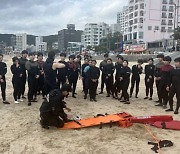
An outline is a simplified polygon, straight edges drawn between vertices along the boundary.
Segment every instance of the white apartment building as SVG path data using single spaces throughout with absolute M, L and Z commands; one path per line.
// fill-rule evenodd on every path
M 27 34 L 25 33 L 23 34 L 16 34 L 16 41 L 15 50 L 18 52 L 23 52 L 21 51 L 26 50 L 27 46 Z
M 38 36 L 37 38 L 36 36 L 36 52 L 40 52 L 47 51 L 47 42 L 43 42 L 43 37 L 42 36 Z
M 110 27 L 110 31 L 112 34 L 116 32 L 121 32 L 122 33 L 121 25 L 119 24 L 111 24 Z
M 103 37 L 107 36 L 107 33 L 108 35 L 110 29 L 109 25 L 103 22 L 101 23 L 88 23 L 85 25 L 84 32 L 82 38 L 82 43 L 83 43 L 85 47 L 90 46 L 98 46 L 100 43 L 100 39 Z
M 127 22 L 127 18 L 125 18 L 125 17 L 128 12 L 128 6 L 124 6 L 122 11 L 117 13 L 117 24 L 119 24 L 121 28 L 121 32 L 124 32 L 125 24 L 126 20 Z
M 178 6 L 178 0 L 129 0 L 128 13 L 124 16 L 129 19 L 125 23 L 124 41 L 137 42 L 137 43 L 142 42 L 146 43 L 149 42 L 166 39 L 170 39 L 173 33 L 174 25 L 175 22 L 175 25 L 177 20 L 174 20 L 179 16 L 175 15 L 180 11 L 176 11 L 178 10 L 174 8 L 176 3 Z

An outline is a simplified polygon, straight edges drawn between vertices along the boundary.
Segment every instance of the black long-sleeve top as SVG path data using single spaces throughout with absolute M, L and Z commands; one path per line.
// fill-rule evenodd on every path
M 39 71 L 37 62 L 33 61 L 30 61 L 30 60 L 26 62 L 25 67 L 28 72 L 28 78 L 31 77 L 35 78 L 37 76 L 35 75 L 40 75 L 40 72 Z
M 108 64 L 104 66 L 104 72 L 103 70 L 105 77 L 109 77 L 111 76 L 112 78 L 115 68 L 113 64 Z M 110 73 L 110 76 L 109 75 Z
M 171 71 L 174 69 L 173 66 L 169 65 L 163 65 L 165 66 L 161 67 L 161 77 L 160 75 L 161 79 L 160 81 L 161 85 L 168 85 L 166 86 L 170 85 L 171 79 Z
M 116 73 L 115 78 L 118 79 L 119 79 L 119 77 L 121 73 L 123 66 L 121 63 L 116 62 L 115 65 Z
M 170 83 L 172 86 L 177 88 L 180 89 L 180 68 L 176 68 L 172 70 L 171 73 L 171 78 Z
M 140 76 L 141 73 L 142 75 L 143 68 L 142 67 L 138 68 L 138 65 L 133 65 L 132 68 L 132 77 L 136 77 L 139 78 Z
M 160 77 L 161 75 L 161 69 L 164 65 L 164 63 L 163 62 L 159 62 L 159 63 L 155 65 L 155 77 Z
M 145 78 L 149 78 L 151 76 L 153 78 L 154 78 L 155 72 L 155 65 L 151 64 L 153 65 L 146 65 L 145 68 Z
M 66 65 L 64 66 L 66 67 L 57 69 L 57 75 L 58 79 L 65 79 L 68 75 L 68 63 L 64 61 L 59 61 L 59 63 Z
M 23 72 L 23 76 L 26 76 L 26 70 L 25 65 L 28 60 L 26 58 L 22 58 L 22 56 L 19 60 L 19 63 L 21 67 Z
M 103 74 L 104 72 L 103 69 L 104 71 L 104 66 L 107 65 L 107 61 L 105 60 L 103 60 L 100 64 L 99 68 L 102 72 Z
M 21 76 L 19 75 L 23 74 L 23 71 L 20 65 L 17 67 L 16 64 L 12 64 L 14 65 L 11 65 L 11 71 L 13 75 L 12 80 L 13 81 L 17 81 L 21 80 Z
M 72 62 L 68 62 L 68 76 L 71 77 L 78 76 L 78 70 L 79 72 L 78 68 L 77 63 L 74 62 L 70 63 Z
M 128 66 L 124 67 L 123 67 L 121 71 L 120 77 L 124 78 L 123 79 L 123 81 L 129 81 L 130 80 L 131 70 Z
M 0 75 L 1 75 L 3 80 L 5 80 L 5 76 L 7 72 L 7 67 L 6 63 L 2 62 L 0 62 Z
M 89 79 L 99 79 L 100 73 L 100 69 L 97 67 L 93 67 L 92 65 L 88 71 L 87 70 L 87 75 Z

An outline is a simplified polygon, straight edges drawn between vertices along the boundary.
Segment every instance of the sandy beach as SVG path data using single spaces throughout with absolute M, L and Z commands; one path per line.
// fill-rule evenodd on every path
M 39 124 L 39 108 L 43 100 L 40 95 L 37 103 L 33 103 L 29 108 L 27 105 L 27 100 L 19 104 L 14 104 L 12 83 L 11 81 L 12 75 L 10 71 L 10 67 L 12 63 L 10 57 L 3 57 L 8 66 L 8 72 L 6 76 L 7 88 L 7 100 L 12 103 L 9 105 L 4 105 L 1 98 L 0 101 L 0 153 L 5 154 L 151 154 L 155 153 L 151 149 L 152 146 L 147 144 L 150 141 L 154 141 L 145 129 L 143 125 L 139 124 L 135 124 L 131 127 L 127 128 L 121 128 L 114 125 L 111 129 L 108 124 L 101 129 L 98 127 L 87 128 L 78 130 L 59 130 L 55 128 L 52 128 L 48 130 L 43 129 Z M 78 81 L 77 92 L 78 94 L 76 99 L 72 98 L 71 96 L 65 100 L 72 110 L 72 115 L 79 115 L 83 118 L 90 117 L 100 113 L 102 114 L 109 113 L 107 114 L 122 112 L 127 112 L 134 116 L 162 115 L 167 114 L 161 107 L 155 107 L 155 102 L 143 99 L 145 96 L 144 75 L 141 76 L 139 98 L 130 98 L 131 104 L 129 105 L 125 105 L 117 100 L 111 98 L 107 98 L 105 89 L 103 95 L 98 95 L 97 98 L 98 102 L 90 102 L 89 99 L 85 100 L 83 98 L 81 79 Z M 148 127 L 158 139 L 165 140 L 170 140 L 174 143 L 173 147 L 161 149 L 162 154 L 180 154 L 180 131 L 176 131 L 159 129 L 154 127 L 148 126 Z M 153 100 L 157 100 L 156 90 L 154 84 L 154 93 Z M 178 115 L 173 115 L 174 119 L 180 120 L 180 114 Z M 134 63 L 130 63 L 131 67 Z M 26 94 L 28 89 L 26 87 Z M 100 90 L 98 87 L 98 93 Z M 174 113 L 167 113 L 170 114 Z

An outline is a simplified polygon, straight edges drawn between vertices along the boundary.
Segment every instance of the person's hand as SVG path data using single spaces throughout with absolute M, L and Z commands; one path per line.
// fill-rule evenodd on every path
M 141 67 L 139 64 L 138 66 L 139 70 Z
M 82 80 L 82 76 L 79 76 L 79 80 Z
M 93 82 L 96 82 L 98 80 L 96 79 L 92 79 Z
M 58 83 L 58 79 L 56 77 L 56 83 Z
M 69 112 L 71 112 L 71 109 L 68 107 L 64 108 Z
M 0 80 L 2 77 L 2 75 L 0 75 Z
M 37 76 L 34 78 L 38 79 L 39 77 L 39 75 L 35 75 Z
M 108 76 L 105 78 L 108 79 Z
M 147 79 L 147 82 L 150 82 L 150 79 Z
M 19 63 L 16 63 L 16 67 L 18 68 L 19 67 Z
M 124 80 L 123 79 L 123 77 L 120 77 L 120 81 Z
M 41 71 L 41 75 L 44 75 L 44 71 L 41 70 L 40 73 Z
M 5 80 L 1 79 L 0 82 L 3 83 L 4 81 Z
M 170 91 L 170 88 L 168 87 L 166 87 L 166 91 Z
M 24 76 L 22 75 L 24 74 L 20 74 L 20 77 Z
M 109 78 L 111 75 L 112 74 L 108 74 Z
M 152 79 L 152 76 L 149 76 L 150 79 Z

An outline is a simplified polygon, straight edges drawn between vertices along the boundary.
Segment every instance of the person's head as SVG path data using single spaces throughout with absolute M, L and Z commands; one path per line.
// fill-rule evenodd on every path
M 79 62 L 81 61 L 81 56 L 79 55 L 76 56 L 76 61 Z
M 142 59 L 138 59 L 137 63 L 139 64 L 137 65 L 142 65 L 143 64 L 143 60 Z
M 74 55 L 70 55 L 69 58 L 69 62 L 74 62 L 75 58 L 75 56 Z
M 96 60 L 92 60 L 92 62 L 91 66 L 95 67 L 97 63 Z
M 124 67 L 128 66 L 128 61 L 126 60 L 123 61 L 123 65 Z
M 70 91 L 71 92 L 72 91 L 71 86 L 72 85 L 68 84 L 65 83 L 61 88 L 62 93 L 64 97 L 68 97 Z
M 110 58 L 107 59 L 107 64 L 112 64 L 112 59 Z
M 88 56 L 89 60 L 92 60 L 92 56 L 90 55 Z
M 55 57 L 55 52 L 54 51 L 50 51 L 49 53 L 48 51 L 48 58 L 54 61 Z
M 161 62 L 163 61 L 164 55 L 165 54 L 159 54 L 158 56 L 157 54 L 158 61 Z
M 89 60 L 89 66 L 92 66 L 92 60 Z
M 104 53 L 104 60 L 107 60 L 109 56 L 107 52 L 105 55 Z
M 35 57 L 35 53 L 34 52 L 30 52 L 32 53 L 29 53 L 29 60 L 34 61 Z
M 19 59 L 17 57 L 13 57 L 12 60 L 13 64 L 18 64 L 19 63 Z
M 154 62 L 153 58 L 149 58 L 148 61 L 148 62 L 151 66 Z
M 120 55 L 115 56 L 117 57 L 117 62 L 121 63 L 122 65 L 124 58 Z
M 42 52 L 38 52 L 37 55 L 38 62 L 39 61 L 43 61 L 43 53 Z
M 66 55 L 66 53 L 60 53 L 60 57 L 61 61 L 65 61 Z
M 28 54 L 27 50 L 24 50 L 20 53 L 22 54 L 22 58 L 27 58 Z
M 87 64 L 88 64 L 89 60 L 88 58 L 84 58 L 84 63 Z
M 169 65 L 170 64 L 172 59 L 171 58 L 170 56 L 165 56 L 163 59 L 165 65 Z
M 0 62 L 4 61 L 3 60 L 3 54 L 0 54 Z
M 179 57 L 174 60 L 175 64 L 176 69 L 177 68 L 180 68 L 180 57 Z

